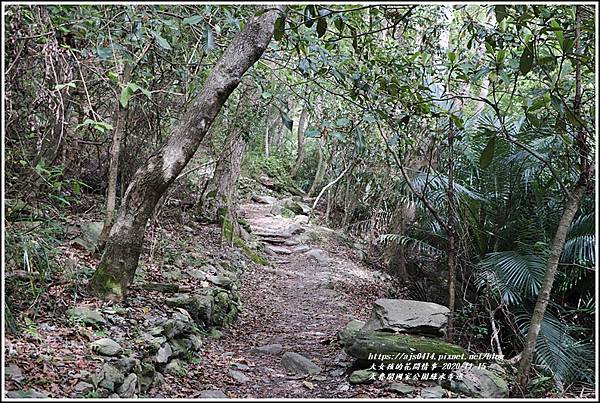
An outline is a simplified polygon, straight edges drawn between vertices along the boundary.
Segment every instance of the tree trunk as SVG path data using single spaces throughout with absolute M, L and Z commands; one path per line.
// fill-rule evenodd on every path
M 299 120 L 297 132 L 297 158 L 294 166 L 291 172 L 291 177 L 295 177 L 297 174 L 303 162 L 305 154 L 304 143 L 304 136 L 306 119 L 308 114 L 306 109 L 303 109 Z
M 588 161 L 588 146 L 586 142 L 582 126 L 576 129 L 576 145 L 575 149 L 580 158 L 579 163 L 580 175 L 577 183 L 569 196 L 554 237 L 547 264 L 545 275 L 540 288 L 529 328 L 524 349 L 522 353 L 517 376 L 517 382 L 523 387 L 527 385 L 529 371 L 533 360 L 537 339 L 548 303 L 558 267 L 559 262 L 570 226 L 579 207 L 580 201 L 591 186 L 591 173 Z M 575 91 L 573 110 L 576 117 L 580 120 L 581 98 L 581 66 L 578 58 L 575 67 L 576 72 Z M 580 29 L 581 23 L 580 6 L 576 6 L 575 50 L 580 54 Z
M 312 197 L 316 191 L 318 185 L 322 182 L 325 171 L 324 166 L 324 159 L 322 146 L 321 142 L 317 139 L 318 151 L 318 163 L 317 168 L 313 182 L 310 189 L 308 193 L 308 197 Z
M 204 195 L 200 208 L 202 215 L 210 221 L 215 222 L 222 223 L 224 219 L 233 220 L 233 197 L 236 183 L 239 177 L 241 168 L 241 164 L 246 146 L 240 129 L 234 129 L 226 140 L 225 151 L 217 162 L 213 176 Z
M 243 75 L 261 56 L 271 40 L 275 21 L 282 11 L 283 6 L 277 6 L 256 17 L 251 18 L 243 29 L 239 32 L 225 51 L 206 80 L 203 88 L 190 108 L 184 112 L 180 122 L 176 125 L 166 143 L 158 150 L 137 170 L 125 194 L 115 223 L 112 228 L 100 263 L 89 284 L 92 292 L 101 297 L 110 299 L 121 300 L 126 296 L 128 286 L 133 281 L 141 253 L 146 224 L 158 201 L 195 153 L 210 126 L 229 96 L 238 85 Z
M 100 252 L 104 249 L 107 240 L 113 223 L 115 207 L 116 207 L 116 193 L 119 164 L 120 148 L 126 122 L 127 110 L 117 99 L 116 119 L 111 146 L 106 207 L 106 213 L 103 228 L 99 236 L 97 243 L 96 250 Z M 121 81 L 123 85 L 127 85 L 131 78 L 132 66 L 130 63 L 126 63 L 124 68 L 122 80 Z
M 562 253 L 569 228 L 574 217 L 578 209 L 580 201 L 585 193 L 586 187 L 585 183 L 579 183 L 569 198 L 555 234 L 549 258 L 546 267 L 545 275 L 541 285 L 536 303 L 529 328 L 524 350 L 521 357 L 517 379 L 522 386 L 526 386 L 529 370 L 532 362 L 538 335 L 540 331 L 541 325 L 549 300 L 551 291 L 556 274 L 560 257 Z
M 448 247 L 447 252 L 448 286 L 448 306 L 449 312 L 448 317 L 447 332 L 446 336 L 449 341 L 453 341 L 454 331 L 454 322 L 453 318 L 455 309 L 456 258 L 456 251 L 455 240 L 456 236 L 455 223 L 455 203 L 453 178 L 454 160 L 453 149 L 454 141 L 454 130 L 451 122 L 448 134 L 448 186 L 447 190 L 448 200 L 448 212 L 447 227 Z

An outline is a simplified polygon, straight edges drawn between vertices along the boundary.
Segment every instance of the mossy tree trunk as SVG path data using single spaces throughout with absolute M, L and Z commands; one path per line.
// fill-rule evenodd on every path
M 209 221 L 222 223 L 223 219 L 226 218 L 234 222 L 234 196 L 235 186 L 240 175 L 241 165 L 246 146 L 241 130 L 237 129 L 232 131 L 226 140 L 224 151 L 217 162 L 213 176 L 204 195 L 200 207 L 202 216 Z
M 110 232 L 102 258 L 89 284 L 91 292 L 103 298 L 121 300 L 126 296 L 128 287 L 134 278 L 142 248 L 146 224 L 158 201 L 193 156 L 212 123 L 229 96 L 238 85 L 243 75 L 261 56 L 270 42 L 273 33 L 275 21 L 282 11 L 283 6 L 276 6 L 249 20 L 246 25 L 236 36 L 215 65 L 204 86 L 189 109 L 184 112 L 182 118 L 174 128 L 166 143 L 150 157 L 136 172 L 125 194 L 115 222 Z

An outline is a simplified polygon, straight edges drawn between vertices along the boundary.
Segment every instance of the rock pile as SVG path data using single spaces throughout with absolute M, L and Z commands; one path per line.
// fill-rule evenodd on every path
M 442 341 L 438 338 L 445 335 L 449 310 L 445 307 L 434 303 L 410 300 L 380 299 L 374 303 L 370 318 L 366 323 L 355 320 L 351 321 L 337 335 L 347 354 L 356 359 L 355 366 L 361 368 L 350 375 L 349 382 L 353 384 L 372 382 L 378 375 L 371 365 L 376 361 L 376 368 L 383 364 L 386 368 L 390 364 L 406 364 L 406 359 L 400 358 L 422 353 L 428 357 L 438 357 L 430 361 L 437 361 L 437 365 L 442 369 L 440 357 L 463 357 L 454 361 L 460 364 L 469 359 L 462 347 Z M 507 375 L 498 364 L 492 364 L 488 369 L 480 368 L 475 365 L 469 368 L 462 366 L 458 369 L 451 367 L 453 374 L 451 381 L 445 380 L 434 386 L 420 390 L 420 397 L 439 398 L 445 396 L 448 390 L 465 396 L 483 398 L 508 397 L 508 387 L 505 379 Z M 394 383 L 394 392 L 402 394 L 414 394 L 419 392 L 401 383 Z

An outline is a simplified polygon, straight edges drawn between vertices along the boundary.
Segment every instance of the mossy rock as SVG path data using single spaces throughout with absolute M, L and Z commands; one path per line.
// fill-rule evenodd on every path
M 213 293 L 209 291 L 203 294 L 179 294 L 166 300 L 167 305 L 185 309 L 190 315 L 196 324 L 200 325 L 209 326 L 212 322 L 214 303 Z
M 357 370 L 352 373 L 349 378 L 349 382 L 352 384 L 361 384 L 373 382 L 373 378 L 372 375 L 378 376 L 377 375 L 377 373 L 369 370 Z
M 285 218 L 294 218 L 296 215 L 293 211 L 285 207 L 282 207 L 280 210 L 280 215 Z
M 451 344 L 438 339 L 426 337 L 392 333 L 386 332 L 375 331 L 364 334 L 359 334 L 351 345 L 345 348 L 346 352 L 351 356 L 361 361 L 366 361 L 370 360 L 370 355 L 379 354 L 386 356 L 382 359 L 376 359 L 376 361 L 391 362 L 399 361 L 394 359 L 398 354 L 425 353 L 432 353 L 442 361 L 444 356 L 452 356 L 455 358 L 448 361 L 456 362 L 465 361 L 457 358 L 457 356 L 468 357 L 463 348 L 457 345 Z
M 351 320 L 338 334 L 338 338 L 343 346 L 347 346 L 353 343 L 357 335 L 360 330 L 365 324 L 365 322 L 357 320 Z

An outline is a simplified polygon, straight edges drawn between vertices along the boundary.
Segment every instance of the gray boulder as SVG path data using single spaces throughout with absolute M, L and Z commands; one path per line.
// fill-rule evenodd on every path
M 132 398 L 136 392 L 137 388 L 137 375 L 134 373 L 130 373 L 125 379 L 122 384 L 117 391 L 120 397 L 125 398 Z
M 106 325 L 107 321 L 101 313 L 88 307 L 82 307 L 78 307 L 72 308 L 66 311 L 67 316 L 72 320 L 80 322 L 84 324 L 89 325 L 95 328 L 100 328 Z
M 338 334 L 338 338 L 340 342 L 343 346 L 351 344 L 360 330 L 365 324 L 365 322 L 357 320 L 351 320 Z
M 396 393 L 400 395 L 406 395 L 410 394 L 415 393 L 416 389 L 413 386 L 401 383 L 393 383 L 386 387 L 386 390 Z
M 198 397 L 201 398 L 213 399 L 216 398 L 223 398 L 228 399 L 229 397 L 219 389 L 215 389 L 213 390 L 207 390 L 201 391 Z
M 235 370 L 231 369 L 233 370 L 229 370 L 228 375 L 233 379 L 240 383 L 246 383 L 249 379 L 246 375 L 239 371 Z
M 125 379 L 125 375 L 116 367 L 110 364 L 105 363 L 99 373 L 95 374 L 93 378 L 93 382 L 97 385 L 112 392 L 116 391 L 117 387 L 121 385 Z
M 15 364 L 10 364 L 5 368 L 5 372 L 6 378 L 20 383 L 24 378 L 24 377 L 20 368 Z
M 372 376 L 374 373 L 376 377 L 376 373 L 372 371 L 368 370 L 358 370 L 353 372 L 352 373 L 349 378 L 349 382 L 352 384 L 361 384 L 373 382 Z
M 87 382 L 82 381 L 78 383 L 74 386 L 73 390 L 79 394 L 83 394 L 91 391 L 95 388 L 94 387 L 93 385 Z
M 362 333 L 379 330 L 413 334 L 423 334 L 437 336 L 442 336 L 445 334 L 447 322 L 448 308 L 438 304 L 427 302 L 410 300 L 390 299 L 380 299 L 374 302 L 370 318 L 360 332 Z
M 165 366 L 164 371 L 167 374 L 171 374 L 176 376 L 180 376 L 184 375 L 186 371 L 181 361 L 177 359 L 174 359 L 171 361 Z
M 434 338 L 378 331 L 371 332 L 365 334 L 361 330 L 351 345 L 345 347 L 346 354 L 363 361 L 368 361 L 371 354 L 381 354 L 393 357 L 403 353 L 431 353 L 438 357 L 447 355 L 456 356 L 456 361 L 460 361 L 458 357 L 468 357 L 462 347 L 439 340 Z M 395 359 L 385 360 L 392 362 Z
M 223 288 L 230 289 L 233 282 L 232 279 L 222 275 L 210 275 L 206 277 L 207 281 L 215 285 Z
M 315 364 L 307 358 L 297 353 L 293 352 L 287 352 L 282 355 L 281 361 L 281 365 L 286 369 L 291 372 L 299 374 L 307 374 L 312 375 L 321 373 L 321 368 Z
M 31 389 L 27 390 L 15 391 L 6 391 L 6 397 L 11 398 L 17 398 L 21 399 L 32 398 L 48 398 L 50 397 L 48 392 L 41 392 Z
M 421 390 L 421 397 L 424 398 L 441 398 L 445 396 L 446 392 L 441 386 L 437 385 L 429 387 L 428 387 Z
M 446 380 L 441 384 L 448 389 L 465 395 L 470 397 L 479 398 L 504 398 L 509 396 L 509 390 L 506 378 L 506 374 L 499 366 L 495 365 L 488 368 L 480 368 L 476 366 L 469 369 L 462 368 L 454 372 L 456 376 L 451 380 Z
M 123 352 L 123 348 L 119 344 L 113 340 L 109 338 L 102 338 L 91 343 L 90 347 L 93 352 L 100 355 L 109 356 L 119 356 Z
M 209 325 L 211 322 L 213 311 L 214 300 L 212 294 L 212 290 L 207 290 L 205 294 L 196 294 L 192 295 L 187 293 L 179 294 L 166 300 L 167 305 L 174 307 L 184 308 L 190 315 L 194 322 L 200 325 Z M 173 337 L 166 334 L 166 325 L 165 327 L 165 333 L 168 338 Z
M 306 255 L 312 258 L 317 262 L 319 266 L 326 266 L 328 263 L 328 259 L 324 255 L 322 250 L 320 249 L 313 249 L 307 252 L 306 251 Z
M 164 343 L 159 349 L 156 355 L 155 359 L 157 363 L 162 364 L 167 363 L 169 359 L 173 354 L 173 352 L 170 344 L 168 343 Z

